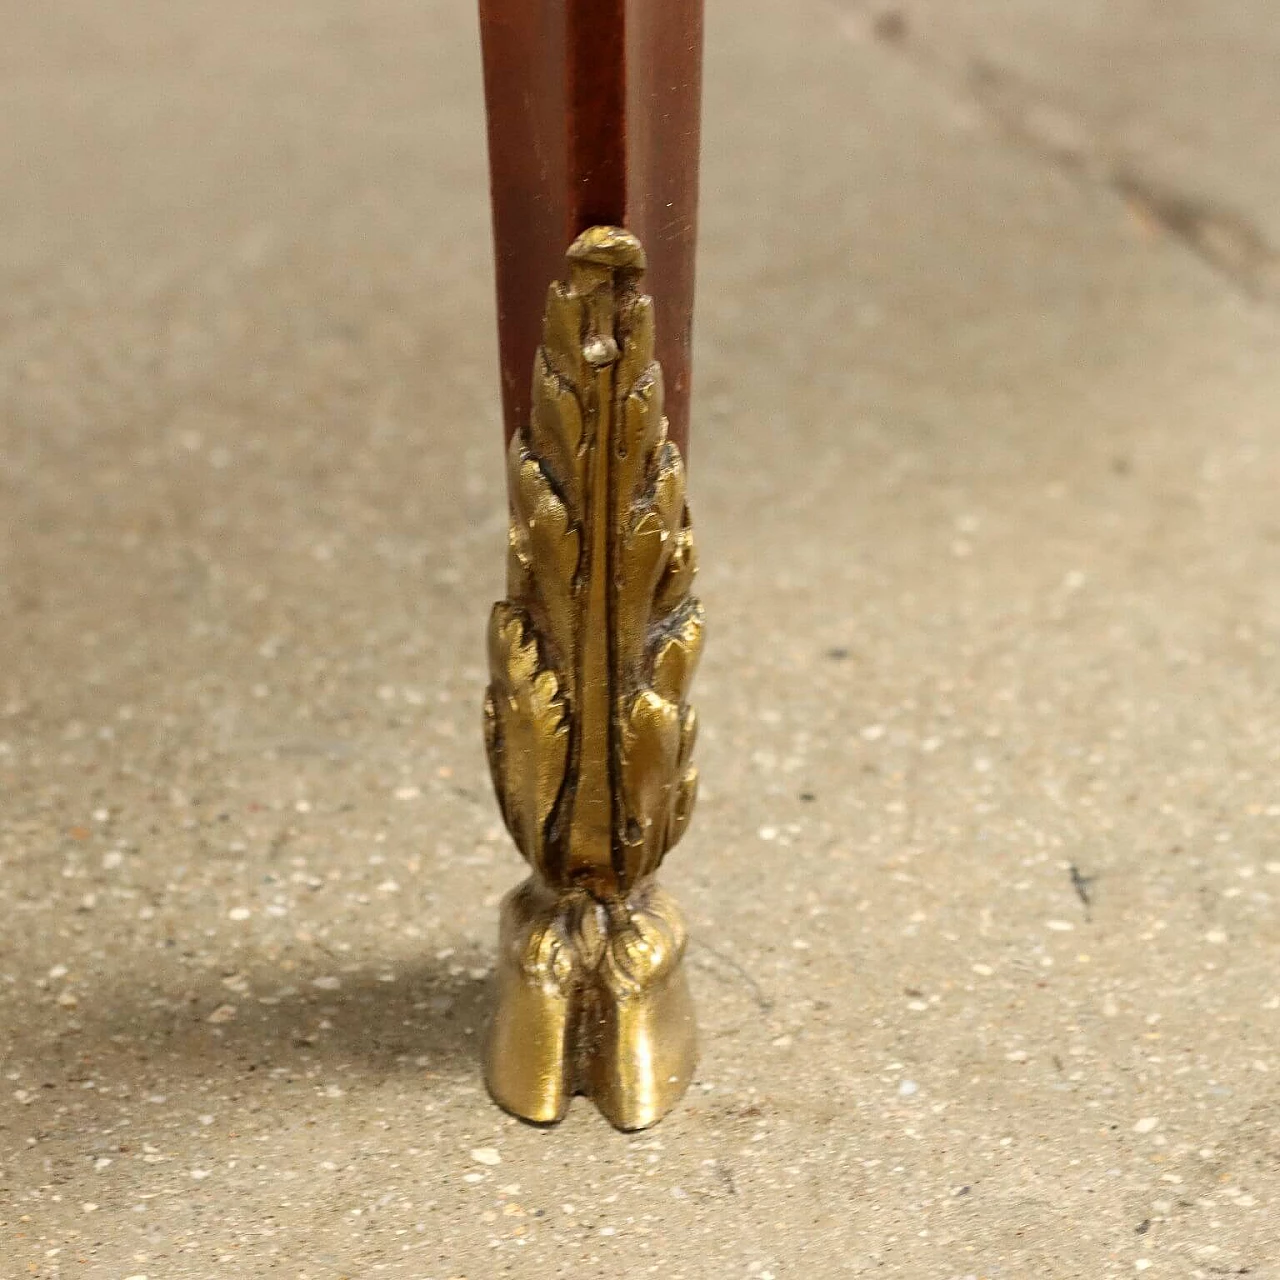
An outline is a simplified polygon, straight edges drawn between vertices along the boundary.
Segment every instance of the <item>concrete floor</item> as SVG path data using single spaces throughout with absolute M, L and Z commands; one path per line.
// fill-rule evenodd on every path
M 1280 358 L 1279 28 L 1270 0 L 859 4 L 851 0 L 712 0 L 692 487 L 712 634 L 697 689 L 705 792 L 693 829 L 665 873 L 689 911 L 705 1048 L 687 1103 L 651 1133 L 619 1137 L 581 1102 L 554 1132 L 520 1126 L 488 1104 L 476 1074 L 499 895 L 522 874 L 492 806 L 478 727 L 484 615 L 501 587 L 504 518 L 479 72 L 473 14 L 456 0 L 132 0 L 9 6 L 0 56 L 0 789 L 0 1270 L 15 1277 L 612 1278 L 1280 1276 Z

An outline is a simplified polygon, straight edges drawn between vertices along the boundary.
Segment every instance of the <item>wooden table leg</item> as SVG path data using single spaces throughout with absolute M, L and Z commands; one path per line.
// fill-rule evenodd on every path
M 486 738 L 495 786 L 506 825 L 534 872 L 502 906 L 498 1002 L 485 1063 L 490 1091 L 511 1112 L 539 1123 L 561 1118 L 573 1093 L 588 1093 L 615 1126 L 637 1130 L 659 1119 L 683 1094 L 695 1065 L 695 1023 L 682 965 L 686 933 L 679 912 L 653 875 L 688 823 L 698 780 L 690 761 L 697 721 L 686 697 L 701 646 L 703 610 L 691 592 L 696 560 L 685 495 L 701 48 L 701 0 L 481 0 L 511 517 L 507 599 L 495 605 L 490 622 Z

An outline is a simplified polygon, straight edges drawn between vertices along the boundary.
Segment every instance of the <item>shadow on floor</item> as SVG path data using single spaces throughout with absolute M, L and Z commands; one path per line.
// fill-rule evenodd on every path
M 379 1088 L 401 1078 L 429 1096 L 433 1081 L 471 1078 L 479 1085 L 480 1048 L 491 1003 L 490 978 L 478 956 L 453 956 L 449 964 L 428 962 L 397 974 L 347 973 L 333 989 L 333 975 L 311 971 L 282 974 L 261 963 L 250 976 L 189 975 L 183 988 L 138 976 L 82 995 L 78 1007 L 68 1010 L 44 1002 L 18 1012 L 8 1060 L 20 1069 L 26 1102 L 52 1104 L 60 1119 L 51 1126 L 109 1123 L 120 1114 L 136 1114 L 139 1096 L 171 1111 L 187 1105 L 207 1110 L 211 1094 L 246 1104 L 256 1092 L 278 1096 L 281 1090 L 326 1092 Z M 35 1126 L 49 1124 L 45 1106 L 27 1115 Z

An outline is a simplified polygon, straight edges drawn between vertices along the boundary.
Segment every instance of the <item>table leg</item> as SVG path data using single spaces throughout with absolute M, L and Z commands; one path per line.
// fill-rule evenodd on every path
M 574 1093 L 588 1093 L 615 1126 L 632 1131 L 655 1122 L 681 1097 L 696 1064 L 693 1010 L 683 969 L 685 924 L 654 874 L 689 822 L 698 781 L 691 759 L 697 723 L 687 695 L 702 643 L 703 612 L 691 589 L 696 566 L 685 488 L 701 9 L 693 0 L 482 0 L 511 514 L 507 596 L 491 613 L 485 727 L 494 784 L 508 830 L 534 871 L 503 903 L 496 1011 L 485 1062 L 489 1089 L 501 1106 L 533 1122 L 557 1121 Z M 653 286 L 668 288 L 667 302 L 649 295 L 644 227 L 654 229 Z M 547 269 L 548 247 L 572 239 L 563 268 Z M 666 395 L 663 361 L 675 365 L 676 395 Z M 674 339 L 664 342 L 658 332 L 664 320 L 675 324 Z M 526 392 L 512 369 L 523 360 Z

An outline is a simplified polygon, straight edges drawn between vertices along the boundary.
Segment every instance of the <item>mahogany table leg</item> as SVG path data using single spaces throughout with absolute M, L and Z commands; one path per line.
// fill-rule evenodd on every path
M 504 416 L 507 439 L 528 416 L 530 371 L 540 339 L 546 285 L 557 276 L 567 245 L 592 225 L 624 225 L 641 239 L 649 258 L 647 286 L 657 306 L 658 358 L 665 372 L 670 435 L 680 448 L 687 448 L 700 120 L 703 0 L 480 0 L 496 259 Z
M 697 721 L 686 697 L 701 646 L 702 610 L 691 590 L 696 564 L 685 487 L 701 36 L 701 0 L 480 0 L 489 125 L 511 519 L 507 599 L 495 605 L 490 622 L 486 738 L 495 787 L 506 825 L 534 872 L 503 904 L 497 1002 L 485 1066 L 494 1099 L 516 1114 L 539 1123 L 561 1118 L 573 1093 L 589 1093 L 612 1124 L 634 1130 L 655 1122 L 679 1099 L 695 1067 L 695 1024 L 682 964 L 686 933 L 679 912 L 653 875 L 688 823 L 698 780 L 690 761 Z

